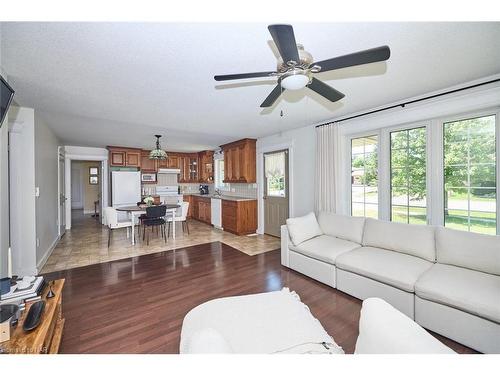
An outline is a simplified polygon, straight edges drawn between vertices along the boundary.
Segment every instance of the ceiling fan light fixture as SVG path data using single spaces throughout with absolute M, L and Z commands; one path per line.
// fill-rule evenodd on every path
M 298 74 L 293 74 L 284 76 L 284 77 L 281 81 L 281 85 L 284 89 L 289 90 L 298 90 L 303 88 L 308 84 L 310 80 L 308 76 L 304 74 L 300 73 Z
M 167 159 L 167 154 L 160 146 L 160 141 L 161 135 L 155 135 L 156 139 L 156 148 L 150 151 L 149 158 L 150 159 L 159 160 L 163 160 Z

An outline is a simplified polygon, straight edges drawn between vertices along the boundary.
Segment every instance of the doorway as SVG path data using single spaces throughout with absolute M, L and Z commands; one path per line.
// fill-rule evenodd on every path
M 75 219 L 79 220 L 90 217 L 96 218 L 98 221 L 101 210 L 101 187 L 102 183 L 101 178 L 101 161 L 73 160 L 71 164 L 71 215 L 73 220 Z
M 264 192 L 263 196 L 264 202 L 264 233 L 274 236 L 280 237 L 281 233 L 281 225 L 285 224 L 286 220 L 289 216 L 289 151 L 286 149 L 264 153 Z

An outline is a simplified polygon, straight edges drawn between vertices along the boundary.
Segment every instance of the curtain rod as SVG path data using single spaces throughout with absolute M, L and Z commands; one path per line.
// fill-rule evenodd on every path
M 401 103 L 374 110 L 356 115 L 351 116 L 332 121 L 322 124 L 316 126 L 316 128 L 326 126 L 331 124 L 349 120 L 352 119 L 365 116 L 376 113 L 400 107 L 404 108 L 406 105 L 415 103 L 438 97 L 454 93 L 489 84 L 499 82 L 500 78 L 480 83 L 440 93 L 409 101 Z

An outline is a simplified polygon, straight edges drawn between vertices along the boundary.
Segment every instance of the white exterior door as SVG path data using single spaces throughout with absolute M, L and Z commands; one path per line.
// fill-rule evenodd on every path
M 289 214 L 288 174 L 288 150 L 281 150 L 283 151 L 264 153 L 264 232 L 267 234 L 280 237 L 281 233 L 280 231 L 281 225 L 285 224 Z

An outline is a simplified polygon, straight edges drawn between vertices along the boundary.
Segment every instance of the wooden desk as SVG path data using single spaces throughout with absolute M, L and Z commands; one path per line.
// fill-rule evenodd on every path
M 8 341 L 0 343 L 0 348 L 4 353 L 15 354 L 57 354 L 61 340 L 65 321 L 62 314 L 62 295 L 65 279 L 54 280 L 53 291 L 55 295 L 52 299 L 47 299 L 46 296 L 49 290 L 49 281 L 42 293 L 42 298 L 46 303 L 41 322 L 37 328 L 29 332 L 25 332 L 22 327 L 28 311 L 32 303 L 26 305 L 26 309 L 24 310 L 14 331 L 12 338 Z

